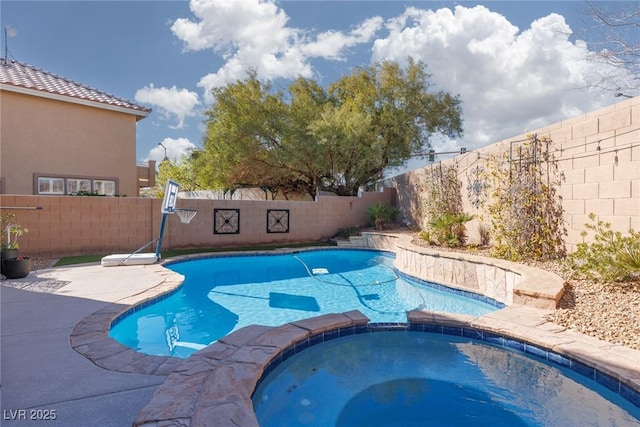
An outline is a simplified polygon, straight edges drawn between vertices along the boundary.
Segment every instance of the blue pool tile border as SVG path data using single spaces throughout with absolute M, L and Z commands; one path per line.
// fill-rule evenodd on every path
M 620 387 L 620 395 L 627 400 L 634 404 L 635 406 L 640 407 L 640 393 L 629 386 L 629 385 L 622 383 Z
M 110 324 L 110 328 L 112 328 L 127 317 L 134 314 L 139 311 L 165 299 L 170 297 L 182 289 L 183 284 L 181 284 L 177 287 L 167 292 L 160 294 L 145 301 L 135 304 L 122 312 L 112 319 Z
M 424 332 L 468 338 L 493 344 L 506 349 L 516 350 L 549 362 L 553 364 L 567 369 L 594 381 L 620 396 L 634 405 L 640 408 L 640 391 L 636 390 L 619 380 L 595 368 L 576 360 L 544 348 L 527 343 L 516 339 L 475 328 L 467 327 L 460 327 L 428 323 L 412 323 L 371 323 L 360 325 L 337 328 L 310 336 L 283 349 L 269 362 L 265 366 L 262 374 L 255 386 L 254 392 L 267 376 L 282 363 L 294 355 L 315 345 L 341 337 L 357 334 L 396 331 Z
M 241 257 L 264 256 L 278 256 L 317 251 L 333 251 L 337 250 L 346 251 L 373 252 L 383 253 L 390 256 L 395 259 L 396 255 L 393 251 L 372 248 L 354 247 L 326 246 L 317 247 L 299 248 L 268 250 L 244 251 L 234 252 L 231 247 L 228 252 L 214 252 L 181 256 L 163 261 L 161 265 L 166 266 L 174 264 L 198 260 L 214 258 L 232 258 Z

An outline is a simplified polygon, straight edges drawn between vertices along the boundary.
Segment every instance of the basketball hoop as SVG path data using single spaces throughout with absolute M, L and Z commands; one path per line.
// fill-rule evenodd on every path
M 180 218 L 181 222 L 186 224 L 190 223 L 192 219 L 196 216 L 197 212 L 197 210 L 189 209 L 175 209 L 174 211 Z

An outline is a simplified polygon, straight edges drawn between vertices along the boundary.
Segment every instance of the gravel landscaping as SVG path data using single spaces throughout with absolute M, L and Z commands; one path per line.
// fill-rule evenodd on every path
M 624 284 L 601 284 L 586 280 L 578 280 L 570 279 L 565 283 L 565 293 L 556 312 L 548 316 L 548 320 L 576 331 L 613 343 L 640 350 L 640 283 L 636 282 Z
M 547 317 L 548 320 L 565 327 L 608 342 L 640 350 L 640 281 L 616 284 L 602 284 L 587 280 L 570 279 L 565 273 L 561 262 L 529 262 L 525 264 L 553 272 L 565 279 L 565 293 L 560 302 L 558 309 Z M 416 235 L 413 241 L 414 245 L 429 247 L 440 250 L 465 252 L 488 256 L 488 250 L 478 249 L 469 250 L 438 247 L 432 246 Z

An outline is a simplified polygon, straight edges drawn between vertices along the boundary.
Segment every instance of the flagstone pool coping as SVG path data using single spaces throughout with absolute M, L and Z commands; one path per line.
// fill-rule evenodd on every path
M 251 397 L 261 379 L 286 359 L 318 343 L 343 336 L 380 331 L 414 331 L 438 333 L 472 338 L 519 350 L 556 363 L 592 379 L 640 406 L 640 379 L 639 352 L 599 341 L 586 339 L 581 335 L 540 320 L 540 309 L 522 307 L 510 307 L 479 318 L 468 316 L 416 311 L 409 312 L 407 324 L 368 324 L 369 320 L 358 311 L 325 315 L 290 323 L 279 327 L 249 326 L 235 332 L 188 358 L 156 391 L 151 401 L 142 410 L 133 426 L 142 427 L 169 425 L 206 426 L 210 425 L 254 427 L 259 425 L 254 412 Z
M 258 426 L 250 397 L 264 373 L 271 369 L 273 361 L 296 352 L 296 346 L 308 346 L 310 338 L 351 328 L 378 328 L 359 312 L 338 313 L 311 318 L 277 327 L 251 326 L 238 330 L 186 359 L 141 354 L 108 337 L 112 323 L 130 311 L 145 307 L 179 288 L 185 278 L 159 264 L 148 267 L 149 273 L 163 276 L 162 284 L 112 304 L 88 316 L 76 325 L 70 336 L 71 346 L 98 366 L 114 371 L 166 376 L 165 382 L 158 388 L 153 398 L 141 412 L 133 426 L 162 426 L 175 421 L 190 426 L 208 425 L 213 420 L 220 426 L 230 425 Z M 542 294 L 546 301 L 555 300 L 563 287 L 563 280 L 556 275 L 527 267 L 524 279 L 517 284 L 518 289 L 529 296 L 520 302 L 480 317 L 418 311 L 407 312 L 407 324 L 381 326 L 391 330 L 416 328 L 416 325 L 430 325 L 451 334 L 492 334 L 516 347 L 560 356 L 560 360 L 568 360 L 610 388 L 640 406 L 640 351 L 598 340 L 549 322 L 544 319 L 550 308 L 542 308 L 534 300 L 532 305 L 523 305 Z M 414 247 L 403 237 L 377 234 L 370 239 L 383 240 L 376 243 L 378 249 L 393 250 L 400 246 L 424 254 L 424 248 Z M 538 274 L 545 279 L 542 290 L 536 286 L 535 278 Z M 496 260 L 511 271 L 518 271 L 518 267 Z M 492 258 L 472 259 L 474 263 L 492 262 Z M 439 253 L 439 257 L 459 257 L 459 254 Z M 199 255 L 180 258 L 203 258 Z M 529 283 L 533 289 L 525 289 Z

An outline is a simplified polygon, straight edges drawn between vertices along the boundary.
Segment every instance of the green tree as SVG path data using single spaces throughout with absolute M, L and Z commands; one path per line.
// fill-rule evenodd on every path
M 359 189 L 379 179 L 386 168 L 401 165 L 414 153 L 428 148 L 430 135 L 437 132 L 452 136 L 461 135 L 460 100 L 444 92 L 430 93 L 424 64 L 410 61 L 405 70 L 392 61 L 357 70 L 334 83 L 326 90 L 312 80 L 299 78 L 290 85 L 287 91 L 274 91 L 269 83 L 260 83 L 255 73 L 250 73 L 245 80 L 214 90 L 215 102 L 207 114 L 207 131 L 202 155 L 198 157 L 199 181 L 213 187 L 225 188 L 243 185 L 263 186 L 284 191 L 304 191 L 314 197 L 318 189 L 334 192 L 339 195 L 356 195 Z
M 382 62 L 366 68 L 356 69 L 351 75 L 343 77 L 328 88 L 332 103 L 330 109 L 325 111 L 320 120 L 313 124 L 313 133 L 318 142 L 327 146 L 326 151 L 330 153 L 331 181 L 327 186 L 339 195 L 356 195 L 359 188 L 370 184 L 380 179 L 385 169 L 402 165 L 412 154 L 426 150 L 430 146 L 429 139 L 433 133 L 441 133 L 452 137 L 461 134 L 460 100 L 444 92 L 431 93 L 424 64 L 411 61 L 404 70 L 397 62 Z
M 209 187 L 218 188 L 236 187 L 246 183 L 255 183 L 255 176 L 263 175 L 264 167 L 262 160 L 269 145 L 274 145 L 275 135 L 269 131 L 269 117 L 265 117 L 267 105 L 274 105 L 278 101 L 275 97 L 268 94 L 268 90 L 251 74 L 246 80 L 214 90 L 216 101 L 211 110 L 207 112 L 208 120 L 207 132 L 204 138 L 204 149 L 197 159 L 199 178 L 205 181 Z
M 198 175 L 195 166 L 196 165 L 195 158 L 200 154 L 197 152 L 192 153 L 194 154 L 184 156 L 183 158 L 175 161 L 163 160 L 158 167 L 158 172 L 157 185 L 160 190 L 164 190 L 165 183 L 170 179 L 179 183 L 182 191 L 192 191 L 203 188 L 198 184 Z

